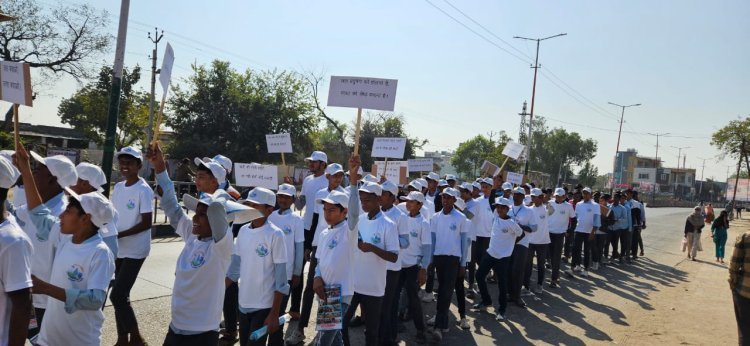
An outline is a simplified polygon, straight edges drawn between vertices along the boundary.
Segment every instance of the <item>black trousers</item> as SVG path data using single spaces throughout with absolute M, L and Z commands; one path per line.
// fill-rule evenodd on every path
M 592 246 L 592 242 L 593 241 L 589 240 L 590 233 L 575 232 L 574 241 L 574 247 L 572 261 L 572 268 L 582 264 L 587 271 L 591 261 Z M 583 262 L 581 261 L 583 256 Z
M 554 281 L 559 280 L 560 274 L 560 269 L 561 259 L 565 237 L 565 233 L 555 234 L 550 232 L 550 237 L 551 241 L 549 249 L 551 261 L 551 279 Z
M 379 331 L 381 316 L 381 312 L 385 309 L 383 306 L 383 296 L 377 297 L 360 294 L 355 292 L 352 298 L 351 304 L 345 313 L 344 320 L 348 322 L 343 327 L 343 335 L 344 345 L 349 346 L 351 345 L 349 338 L 348 327 L 348 323 L 353 317 L 356 311 L 357 306 L 361 305 L 362 313 L 365 323 L 365 337 L 367 346 L 379 346 Z
M 641 235 L 641 231 L 640 227 L 634 227 L 634 229 L 632 233 L 631 250 L 631 254 L 633 258 L 638 258 L 638 254 L 639 246 L 642 253 L 643 249 L 643 241 Z
M 475 280 L 475 274 L 477 266 L 481 263 L 481 259 L 486 252 L 489 246 L 490 237 L 481 237 L 477 236 L 476 241 L 472 242 L 471 253 L 471 260 L 469 264 L 468 271 L 468 283 L 470 288 L 474 284 Z
M 611 246 L 612 251 L 610 259 L 614 259 L 619 257 L 618 247 L 619 239 L 619 234 L 620 230 L 611 230 L 613 229 L 607 230 L 608 239 L 607 240 L 607 244 L 605 248 L 605 255 L 609 253 L 609 249 Z
M 574 238 L 575 232 L 572 230 L 568 230 L 567 232 L 566 230 L 566 235 L 564 245 L 564 256 L 569 259 L 572 255 Z
M 278 330 L 272 334 L 268 335 L 268 334 L 252 342 L 249 338 L 252 332 L 264 326 L 264 322 L 271 310 L 270 308 L 267 309 L 263 309 L 250 313 L 239 313 L 239 339 L 241 346 L 251 345 L 252 346 L 265 346 L 266 344 L 274 346 L 283 346 L 284 342 L 283 337 L 283 328 L 280 326 Z
M 398 291 L 400 280 L 401 271 L 395 271 L 387 270 L 386 280 L 385 295 L 383 296 L 382 305 L 383 307 L 380 315 L 381 321 L 380 320 L 379 338 L 381 344 L 391 344 L 395 343 L 397 334 L 398 308 Z
M 307 280 L 306 281 L 302 298 L 302 306 L 298 328 L 299 330 L 303 330 L 308 325 L 315 293 L 313 290 L 313 285 L 316 266 L 317 268 L 317 260 L 315 257 L 316 247 L 313 247 L 311 254 L 308 270 Z
M 458 272 L 459 272 L 461 268 L 461 263 L 457 270 L 456 278 L 454 286 L 455 294 L 456 294 L 457 306 L 460 318 L 462 319 L 466 317 L 466 301 L 464 280 L 465 276 L 460 276 Z
M 499 304 L 499 313 L 504 314 L 507 308 L 507 293 L 508 289 L 507 274 L 509 267 L 511 257 L 506 257 L 499 259 L 497 259 L 485 253 L 480 264 L 477 274 L 477 283 L 482 299 L 482 303 L 488 306 L 492 305 L 492 300 L 489 294 L 486 281 L 486 278 L 491 268 L 498 275 L 498 286 L 499 294 L 498 298 Z
M 732 293 L 735 313 L 738 329 L 739 345 L 746 346 L 750 346 L 750 299 L 741 296 L 733 291 Z
M 302 298 L 303 293 L 305 286 L 306 288 L 304 277 L 300 278 L 300 284 L 296 287 L 292 287 L 290 290 L 290 295 L 289 299 L 291 303 L 289 311 L 291 312 L 295 312 L 299 313 L 301 308 Z M 302 269 L 307 262 L 303 257 Z
M 438 289 L 438 297 L 436 306 L 435 327 L 438 329 L 448 329 L 449 310 L 458 275 L 460 258 L 455 256 L 438 255 L 433 257 L 433 261 L 438 279 L 440 283 Z
M 592 253 L 593 261 L 596 262 L 601 263 L 602 261 L 608 236 L 608 234 L 598 234 L 598 232 L 595 236 L 595 240 L 592 244 L 593 246 Z
M 402 269 L 400 279 L 401 285 L 405 290 L 408 302 L 408 308 L 414 323 L 415 329 L 418 331 L 424 331 L 425 329 L 424 318 L 422 306 L 418 296 L 419 287 L 417 282 L 418 274 L 421 268 L 418 264 L 413 266 Z
M 174 333 L 170 327 L 163 343 L 163 346 L 213 346 L 218 345 L 219 332 L 215 331 L 208 331 L 200 334 L 192 335 L 182 335 Z
M 621 250 L 620 254 L 622 259 L 626 257 L 629 259 L 631 256 L 631 252 L 633 232 L 626 229 L 620 231 L 620 240 Z
M 540 287 L 544 283 L 545 271 L 545 262 L 547 255 L 549 244 L 530 244 L 527 252 L 523 284 L 526 288 L 530 288 L 530 283 L 533 266 L 534 257 L 536 257 L 537 265 L 537 283 Z
M 508 287 L 511 300 L 516 301 L 520 301 L 520 294 L 523 281 L 525 267 L 528 250 L 526 246 L 515 244 L 511 260 L 510 269 L 507 275 L 509 278 L 509 283 Z
M 109 297 L 113 305 L 117 331 L 118 336 L 124 336 L 138 329 L 137 320 L 129 298 L 131 290 L 133 286 L 145 259 L 119 258 L 115 260 L 116 267 L 114 284 Z
M 425 288 L 426 293 L 432 293 L 434 289 L 435 273 L 435 269 L 434 262 L 433 260 L 433 264 L 428 265 L 427 272 L 427 279 L 426 283 Z
M 225 292 L 225 296 L 223 306 L 223 311 L 225 326 L 225 331 L 232 333 L 237 331 L 238 317 L 239 312 L 238 307 L 238 282 L 233 282 L 226 288 Z

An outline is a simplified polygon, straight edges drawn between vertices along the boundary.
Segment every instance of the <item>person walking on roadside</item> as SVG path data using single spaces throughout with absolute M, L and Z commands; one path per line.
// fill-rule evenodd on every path
M 715 220 L 715 216 L 713 207 L 711 203 L 708 203 L 705 207 L 705 215 L 706 223 L 711 223 Z
M 688 257 L 694 261 L 696 260 L 697 251 L 701 250 L 700 239 L 700 235 L 705 224 L 700 206 L 696 206 L 693 213 L 687 217 L 685 228 L 685 237 L 687 240 Z
M 720 263 L 724 263 L 723 259 L 725 255 L 725 247 L 727 239 L 727 231 L 729 227 L 728 217 L 726 211 L 722 211 L 719 216 L 719 217 L 714 220 L 711 226 L 712 238 L 715 244 L 716 261 Z
M 748 231 L 737 237 L 734 248 L 734 251 L 730 261 L 729 272 L 729 283 L 733 298 L 736 320 L 738 327 L 738 337 L 739 345 L 750 346 L 750 231 Z

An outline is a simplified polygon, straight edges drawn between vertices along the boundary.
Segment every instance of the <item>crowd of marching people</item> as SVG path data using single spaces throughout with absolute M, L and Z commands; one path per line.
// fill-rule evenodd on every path
M 184 246 L 175 266 L 170 325 L 165 327 L 164 345 L 212 345 L 238 342 L 242 345 L 292 345 L 314 340 L 319 345 L 350 345 L 348 329 L 364 325 L 366 345 L 396 345 L 400 320 L 413 320 L 416 343 L 440 341 L 450 330 L 452 315 L 449 309 L 455 296 L 459 314 L 454 323 L 468 330 L 467 311 L 493 311 L 498 321 L 507 319 L 508 303 L 522 309 L 526 307 L 525 298 L 562 286 L 561 275 L 584 277 L 608 265 L 626 265 L 644 255 L 641 233 L 646 227 L 646 212 L 635 191 L 595 192 L 587 187 L 545 189 L 530 183 L 515 186 L 498 176 L 460 182 L 454 175 L 440 176 L 433 172 L 403 185 L 363 172 L 358 154 L 352 154 L 347 166 L 329 162 L 326 154 L 317 150 L 306 159 L 310 173 L 304 180 L 298 193 L 290 178 L 275 191 L 257 186 L 241 194 L 228 183 L 233 162 L 223 155 L 196 160 L 195 184 L 199 195 L 178 196 L 157 143 L 144 153 L 130 146 L 115 153 L 122 180 L 114 186 L 110 199 L 101 194 L 107 181 L 101 168 L 85 162 L 75 166 L 66 156 L 43 157 L 17 143 L 15 152 L 5 150 L 0 157 L 0 195 L 8 212 L 3 214 L 0 232 L 3 295 L 0 301 L 0 344 L 23 345 L 27 336 L 36 345 L 100 345 L 106 299 L 112 303 L 117 330 L 117 345 L 146 345 L 129 294 L 150 251 L 153 198 L 157 199 Z M 327 286 L 340 286 L 343 328 L 305 335 L 317 299 L 325 299 Z M 156 185 L 151 187 L 139 174 L 146 159 L 154 169 Z M 286 339 L 278 318 L 288 313 L 297 324 L 287 324 Z M 436 304 L 435 316 L 425 316 L 422 304 Z M 497 285 L 497 301 L 490 295 L 488 284 Z M 251 333 L 265 327 L 266 334 L 251 338 Z M 467 307 L 467 297 L 475 303 Z

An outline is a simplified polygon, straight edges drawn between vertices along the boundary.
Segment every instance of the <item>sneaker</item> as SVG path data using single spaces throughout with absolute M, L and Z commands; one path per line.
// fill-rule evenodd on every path
M 538 285 L 533 289 L 533 293 L 537 295 L 541 295 L 543 293 L 543 289 L 542 285 Z
M 580 266 L 582 265 L 577 265 L 573 270 L 574 272 L 579 273 L 583 271 L 583 267 Z
M 434 297 L 433 293 L 429 292 L 430 293 L 425 293 L 423 297 L 422 298 L 422 302 L 429 303 L 434 301 Z
M 289 345 L 296 345 L 301 343 L 305 341 L 305 336 L 303 332 L 297 329 L 295 329 L 286 339 L 286 344 Z
M 423 331 L 418 331 L 415 337 L 415 339 L 416 343 L 420 344 L 424 344 L 427 342 L 425 332 Z
M 465 317 L 458 322 L 459 327 L 464 330 L 469 330 L 470 328 L 470 326 L 468 321 Z
M 442 340 L 443 337 L 441 331 L 437 329 L 433 329 L 435 330 L 432 330 L 431 335 L 433 339 L 433 342 L 438 343 Z
M 552 280 L 549 285 L 550 288 L 559 288 L 560 284 L 559 286 L 559 281 L 557 280 Z
M 583 277 L 588 277 L 589 275 L 589 274 L 588 270 L 583 270 L 581 274 L 579 274 Z
M 523 288 L 521 291 L 521 296 L 523 297 L 527 297 L 535 295 L 527 288 Z
M 497 313 L 496 316 L 496 321 L 505 321 L 506 319 L 506 317 L 501 313 Z
M 426 323 L 429 326 L 434 326 L 436 321 L 436 317 L 434 315 L 433 317 L 427 320 Z
M 474 291 L 475 292 L 479 292 L 478 284 L 477 283 L 473 283 L 475 284 L 472 284 L 470 289 Z
M 477 303 L 472 306 L 472 309 L 476 311 L 487 311 L 487 309 L 488 305 L 484 305 L 486 304 L 479 302 L 481 303 Z

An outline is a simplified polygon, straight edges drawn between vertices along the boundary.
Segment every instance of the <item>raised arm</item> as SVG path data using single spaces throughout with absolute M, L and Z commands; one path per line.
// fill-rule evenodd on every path
M 147 158 L 155 170 L 157 183 L 162 189 L 161 206 L 168 218 L 172 227 L 176 229 L 182 219 L 189 217 L 179 205 L 174 185 L 166 170 L 166 165 L 159 143 L 155 144 L 151 145 L 147 153 Z

